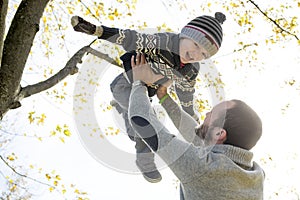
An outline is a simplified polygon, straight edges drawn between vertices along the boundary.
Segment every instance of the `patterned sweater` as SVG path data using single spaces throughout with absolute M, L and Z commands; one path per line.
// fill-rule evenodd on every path
M 133 30 L 128 29 L 124 30 L 116 28 L 111 28 L 103 26 L 103 35 L 98 39 L 103 39 L 122 46 L 127 52 L 134 51 L 141 52 L 146 55 L 146 59 L 155 73 L 159 73 L 174 81 L 175 85 L 175 90 L 183 109 L 192 116 L 195 115 L 193 107 L 193 99 L 195 90 L 194 87 L 198 73 L 200 68 L 199 63 L 188 64 L 182 65 L 180 61 L 179 52 L 179 34 L 169 33 L 163 33 L 149 34 L 139 33 Z
M 137 117 L 141 118 L 149 123 L 139 126 L 132 121 L 133 126 L 141 137 L 147 142 L 147 136 L 151 135 L 152 138 L 154 132 L 158 140 L 157 144 L 149 142 L 147 143 L 165 162 L 181 182 L 185 200 L 263 200 L 263 184 L 265 175 L 263 170 L 257 163 L 252 161 L 253 153 L 244 149 L 229 145 L 218 144 L 213 146 L 204 146 L 202 141 L 195 133 L 195 127 L 197 124 L 189 115 L 180 109 L 176 103 L 169 97 L 164 101 L 163 105 L 179 132 L 178 136 L 171 134 L 168 130 L 157 118 L 146 95 L 146 87 L 141 85 L 137 85 L 132 88 L 130 99 L 129 112 L 129 118 L 132 120 Z

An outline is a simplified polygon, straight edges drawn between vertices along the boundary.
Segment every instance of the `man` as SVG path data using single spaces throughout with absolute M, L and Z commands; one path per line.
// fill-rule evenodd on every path
M 255 145 L 261 136 L 262 132 L 262 125 L 259 116 L 247 105 L 243 102 L 238 100 L 225 101 L 213 107 L 212 111 L 208 113 L 202 125 L 198 127 L 196 121 L 181 109 L 178 106 L 168 95 L 166 87 L 161 87 L 157 92 L 157 96 L 180 133 L 186 141 L 181 140 L 177 137 L 169 132 L 163 124 L 161 124 L 154 113 L 148 98 L 145 84 L 151 84 L 160 78 L 159 75 L 154 74 L 146 64 L 143 56 L 137 55 L 136 63 L 132 60 L 134 82 L 132 85 L 129 107 L 129 118 L 133 127 L 140 136 L 150 147 L 155 152 L 165 161 L 177 177 L 180 180 L 185 200 L 230 200 L 234 199 L 239 200 L 254 200 L 263 199 L 263 188 L 264 174 L 263 170 L 257 163 L 252 161 L 253 155 L 249 150 Z

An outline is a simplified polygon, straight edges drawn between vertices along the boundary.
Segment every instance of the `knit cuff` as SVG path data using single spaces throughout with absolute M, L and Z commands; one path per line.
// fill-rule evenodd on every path
M 99 35 L 99 39 L 108 39 L 110 38 L 115 39 L 113 38 L 112 37 L 114 36 L 118 34 L 119 34 L 119 29 L 115 28 L 113 28 L 107 27 L 102 25 L 103 33 L 102 33 L 100 37 Z

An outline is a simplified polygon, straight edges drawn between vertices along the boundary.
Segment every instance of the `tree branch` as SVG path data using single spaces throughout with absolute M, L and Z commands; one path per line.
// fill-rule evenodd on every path
M 57 73 L 53 76 L 46 80 L 33 85 L 29 85 L 21 89 L 21 90 L 18 96 L 18 101 L 22 99 L 41 92 L 50 88 L 57 84 L 69 75 L 72 75 L 78 72 L 77 63 L 80 63 L 84 54 L 86 53 L 88 47 L 86 46 L 76 52 L 69 60 L 63 69 L 62 69 Z
M 109 54 L 105 54 L 98 51 L 90 47 L 89 47 L 87 52 L 92 54 L 93 55 L 105 60 L 110 63 L 118 67 L 123 68 L 123 66 L 118 63 L 112 58 L 107 55 Z
M 299 40 L 298 36 L 296 34 L 292 33 L 289 31 L 285 29 L 281 26 L 273 19 L 266 14 L 266 13 L 262 11 L 260 7 L 252 0 L 247 0 L 256 7 L 259 11 L 260 12 L 267 18 L 272 22 L 281 30 L 283 31 L 281 32 L 286 32 L 288 34 L 293 36 L 298 40 Z
M 13 168 L 0 154 L 0 159 L 16 174 L 20 176 L 31 180 L 40 184 L 44 185 L 54 188 L 56 187 L 47 183 L 45 183 L 43 182 L 28 176 L 20 173 Z
M 85 53 L 89 53 L 107 61 L 108 62 L 112 64 L 122 68 L 122 65 L 118 64 L 114 59 L 110 57 L 106 54 L 104 54 L 92 48 L 88 45 L 83 47 L 74 54 L 67 63 L 63 69 L 62 69 L 57 73 L 53 76 L 46 80 L 33 85 L 29 85 L 21 89 L 21 90 L 18 96 L 18 102 L 22 99 L 41 92 L 50 88 L 57 84 L 69 75 L 72 75 L 78 72 L 77 64 L 82 62 L 82 59 Z

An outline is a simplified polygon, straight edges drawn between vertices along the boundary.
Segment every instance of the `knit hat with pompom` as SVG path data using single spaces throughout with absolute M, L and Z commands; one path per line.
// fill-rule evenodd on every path
M 191 39 L 197 43 L 202 46 L 208 51 L 210 55 L 208 56 L 214 56 L 212 55 L 216 54 L 220 47 L 222 42 L 223 34 L 221 25 L 226 20 L 226 16 L 223 13 L 219 12 L 215 12 L 215 17 L 205 15 L 195 18 L 182 28 L 180 35 L 180 38 L 187 38 Z

